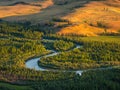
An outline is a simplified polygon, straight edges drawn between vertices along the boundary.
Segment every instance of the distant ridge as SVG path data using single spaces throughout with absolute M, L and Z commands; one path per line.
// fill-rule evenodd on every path
M 16 2 L 12 4 L 7 5 L 10 6 L 12 6 L 20 4 L 25 5 L 31 5 L 31 4 L 24 2 L 20 1 L 22 2 Z
M 27 5 L 36 6 L 40 6 L 42 5 L 33 4 L 21 1 L 22 2 L 17 2 L 7 5 L 9 6 L 21 5 L 19 4 L 23 5 Z

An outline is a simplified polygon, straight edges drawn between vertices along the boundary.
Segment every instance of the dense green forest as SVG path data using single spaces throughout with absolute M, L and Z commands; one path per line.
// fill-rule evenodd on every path
M 70 49 L 75 46 L 74 45 L 72 42 L 66 42 L 62 40 L 60 40 L 53 43 L 55 44 L 53 45 L 55 49 L 55 50 L 60 51 L 65 51 Z
M 28 90 L 26 89 L 33 90 L 52 90 L 50 89 L 55 90 L 102 90 L 100 89 L 105 90 L 119 90 L 120 88 L 120 69 L 112 69 L 110 70 L 102 70 L 94 71 L 90 71 L 83 73 L 84 74 L 80 77 L 76 75 L 72 78 L 57 80 L 49 80 L 40 82 L 40 81 L 33 82 L 33 84 L 30 84 L 26 86 L 20 85 L 19 86 L 17 85 L 10 84 L 4 83 L 0 83 L 0 88 L 4 90 Z
M 58 51 L 67 51 L 75 47 L 75 44 L 73 42 L 62 40 L 51 40 L 47 39 L 49 40 L 45 39 L 47 40 L 42 40 L 42 42 L 47 49 L 52 49 Z
M 120 64 L 120 36 L 106 36 L 92 37 L 88 37 L 76 35 L 68 35 L 68 36 L 52 34 L 56 32 L 54 32 L 54 28 L 52 28 L 52 24 L 45 24 L 45 26 L 40 24 L 36 25 L 31 25 L 31 23 L 30 22 L 20 23 L 11 23 L 3 21 L 0 21 L 0 89 L 5 90 L 28 90 L 26 89 L 33 90 L 87 90 L 119 90 L 120 88 L 120 81 L 119 74 L 120 76 L 120 71 L 119 67 L 107 70 L 99 70 L 89 71 L 83 72 L 82 76 L 77 75 L 75 72 L 66 72 L 58 71 L 60 72 L 48 71 L 37 71 L 33 69 L 29 69 L 25 67 L 25 63 L 28 59 L 36 57 L 45 56 L 43 55 L 49 54 L 51 49 L 61 53 L 57 55 L 56 56 L 44 58 L 44 57 L 40 60 L 39 64 L 48 68 L 66 69 L 85 69 L 108 66 L 119 66 Z M 77 44 L 82 46 L 79 48 L 75 48 Z
M 95 41 L 89 42 L 91 41 L 87 42 L 81 42 L 81 43 L 76 41 L 76 43 L 80 43 L 82 47 L 77 49 L 74 49 L 68 52 L 63 52 L 60 54 L 52 57 L 42 58 L 39 63 L 41 64 L 39 65 L 50 67 L 48 68 L 64 69 L 85 69 L 90 68 L 103 67 L 107 66 L 120 65 L 120 43 L 114 42 L 107 42 Z M 58 44 L 58 49 L 60 45 L 61 44 Z
M 4 22 L 0 22 L 0 59 L 0 80 L 10 82 L 16 82 L 21 83 L 18 81 L 24 80 L 22 81 L 35 80 L 52 80 L 56 79 L 73 77 L 73 73 L 70 74 L 70 73 L 56 72 L 39 72 L 34 70 L 30 70 L 25 68 L 25 61 L 30 58 L 32 57 L 41 56 L 50 53 L 44 46 L 41 42 L 41 40 L 43 33 L 39 31 L 28 30 L 28 26 L 30 25 L 21 24 L 13 23 Z M 35 34 L 36 32 L 37 34 L 37 35 Z

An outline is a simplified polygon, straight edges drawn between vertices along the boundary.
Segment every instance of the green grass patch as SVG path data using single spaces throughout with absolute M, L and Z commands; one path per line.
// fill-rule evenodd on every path
M 7 83 L 4 83 L 0 82 L 0 89 L 7 90 L 34 90 L 29 86 L 25 86 L 15 85 Z

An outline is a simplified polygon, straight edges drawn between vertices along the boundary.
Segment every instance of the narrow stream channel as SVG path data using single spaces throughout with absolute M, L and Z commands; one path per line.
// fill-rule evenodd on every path
M 28 62 L 25 62 L 26 69 L 27 68 L 41 71 L 61 71 L 61 70 L 49 69 L 43 68 L 43 67 L 38 65 L 38 61 L 43 57 L 49 57 L 54 56 L 60 54 L 60 52 L 58 52 L 51 50 L 53 53 L 47 55 L 37 58 L 35 58 L 31 59 L 26 61 Z M 62 70 L 64 72 L 74 72 L 80 76 L 81 76 L 83 72 L 91 70 L 101 70 L 108 69 L 112 69 L 112 67 L 107 67 L 103 68 L 97 68 L 93 69 L 81 70 L 75 70 L 77 71 L 73 70 L 74 71 L 70 70 L 72 71 L 68 70 Z M 76 46 L 76 47 L 72 49 L 80 48 L 83 46 L 77 45 Z M 52 41 L 53 41 L 53 40 L 52 39 Z
M 43 57 L 47 57 L 54 56 L 58 54 L 60 54 L 60 52 L 52 51 L 53 53 L 46 55 L 38 58 L 34 58 L 26 61 L 28 62 L 25 63 L 26 68 L 33 69 L 41 71 L 62 71 L 60 70 L 46 69 L 38 65 L 38 61 Z M 71 71 L 69 70 L 62 70 L 65 72 L 74 72 L 79 75 L 82 75 L 82 73 L 84 70 Z M 73 49 L 77 48 L 80 48 L 80 45 L 78 45 Z

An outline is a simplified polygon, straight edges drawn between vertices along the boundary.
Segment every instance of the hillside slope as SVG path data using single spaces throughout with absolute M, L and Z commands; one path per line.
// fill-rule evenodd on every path
M 47 1 L 48 4 L 47 5 L 49 6 L 43 9 L 40 9 L 43 11 L 40 11 L 36 10 L 36 12 L 30 13 L 23 15 L 19 15 L 19 14 L 15 16 L 12 15 L 8 17 L 9 16 L 5 17 L 5 15 L 3 19 L 2 17 L 3 20 L 12 21 L 29 21 L 34 23 L 38 23 L 42 21 L 42 22 L 45 21 L 43 22 L 49 21 L 53 18 L 56 17 L 60 17 L 65 15 L 71 12 L 74 7 L 85 4 L 87 0 L 73 0 L 75 1 L 71 0 L 46 0 L 48 1 L 44 0 L 38 0 L 36 3 L 40 3 L 40 1 L 46 2 L 44 3 L 45 5 Z M 29 4 L 34 3 L 35 3 L 35 1 L 37 0 L 33 1 L 35 0 L 26 0 L 23 2 L 31 3 Z M 6 6 L 8 6 L 8 4 L 11 4 L 16 3 L 14 2 L 7 2 Z M 22 0 L 17 0 L 16 2 L 17 2 L 20 1 L 24 1 Z M 37 7 L 38 9 L 41 7 Z M 5 1 L 3 4 L 6 3 Z M 67 2 L 67 3 L 64 2 L 68 1 Z M 44 6 L 43 3 L 42 6 Z M 3 7 L 2 5 L 1 7 Z M 2 14 L 1 16 L 3 16 Z
M 57 33 L 62 34 L 68 34 L 72 33 L 77 34 L 83 34 L 89 36 L 94 36 L 98 34 L 103 33 L 109 32 L 110 34 L 111 32 L 118 33 L 116 32 L 120 31 L 120 1 L 118 0 L 109 0 L 105 1 L 101 1 L 101 2 L 96 1 L 86 4 L 84 7 L 76 9 L 75 11 L 63 17 L 63 19 L 67 19 L 68 20 L 73 24 L 69 26 L 62 29 L 61 30 L 61 31 Z
M 16 16 L 27 15 L 35 13 L 37 13 L 41 12 L 41 10 L 50 6 L 54 4 L 53 3 L 52 0 L 48 0 L 42 1 L 43 0 L 38 1 L 30 0 L 31 1 L 27 0 L 15 0 L 11 1 L 7 0 L 9 1 L 1 1 L 0 4 L 0 18 L 2 18 L 12 16 Z
M 0 18 L 4 19 L 2 20 L 13 21 L 29 21 L 35 24 L 40 23 L 47 23 L 51 22 L 55 24 L 54 28 L 59 28 L 57 29 L 56 29 L 58 34 L 75 34 L 89 36 L 96 36 L 100 34 L 107 33 L 116 33 L 120 32 L 120 0 L 6 0 L 4 1 L 0 0 Z M 61 21 L 53 21 L 54 18 L 60 19 Z M 66 26 L 66 22 L 61 22 L 63 21 L 61 20 L 65 20 L 68 22 Z M 7 9 L 7 13 L 6 11 Z

